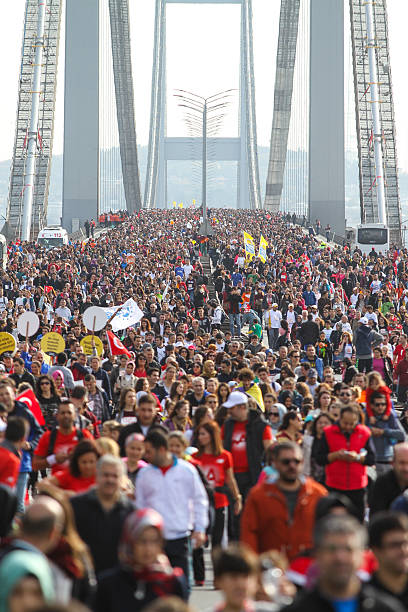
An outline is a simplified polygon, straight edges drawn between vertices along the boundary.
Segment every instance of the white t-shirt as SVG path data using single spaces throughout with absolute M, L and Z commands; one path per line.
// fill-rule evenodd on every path
M 61 317 L 64 319 L 69 320 L 71 316 L 71 312 L 69 308 L 65 307 L 58 307 L 55 311 L 56 315 Z
M 185 276 L 186 280 L 187 279 L 193 270 L 193 266 L 190 264 L 185 264 L 183 267 L 184 272 Z
M 296 321 L 296 313 L 297 312 L 288 310 L 287 312 L 286 319 L 288 323 L 290 329 Z

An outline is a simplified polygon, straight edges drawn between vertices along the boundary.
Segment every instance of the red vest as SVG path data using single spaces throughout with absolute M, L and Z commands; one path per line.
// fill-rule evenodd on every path
M 356 490 L 366 487 L 368 483 L 366 465 L 356 462 L 335 461 L 326 465 L 326 485 L 332 488 L 342 490 Z M 355 429 L 348 438 L 342 433 L 338 425 L 334 424 L 325 428 L 324 430 L 330 453 L 341 450 L 356 451 L 358 454 L 364 448 L 371 435 L 369 428 L 363 425 L 357 425 Z

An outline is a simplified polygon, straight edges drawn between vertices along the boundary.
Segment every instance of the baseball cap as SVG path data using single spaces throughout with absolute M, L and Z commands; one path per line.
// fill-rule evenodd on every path
M 363 317 L 361 318 L 360 319 L 360 323 L 364 324 L 365 325 L 369 324 L 368 323 L 368 321 L 367 317 Z
M 242 404 L 246 404 L 248 403 L 248 399 L 247 395 L 239 391 L 232 391 L 228 398 L 228 399 L 223 405 L 228 408 L 231 408 L 237 405 Z
M 308 378 L 313 378 L 313 377 L 317 378 L 317 370 L 313 368 L 311 368 L 308 373 Z

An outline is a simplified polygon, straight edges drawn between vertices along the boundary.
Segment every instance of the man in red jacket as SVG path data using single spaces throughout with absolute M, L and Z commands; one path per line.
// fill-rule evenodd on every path
M 360 519 L 364 521 L 365 505 L 365 495 L 368 482 L 367 467 L 375 464 L 375 450 L 373 445 L 369 428 L 359 424 L 360 413 L 357 405 L 351 403 L 341 409 L 339 422 L 325 428 L 318 448 L 317 463 L 325 467 L 326 480 L 325 484 L 330 491 L 337 492 L 347 496 L 354 505 Z
M 312 544 L 315 519 L 315 509 L 318 502 L 322 497 L 327 495 L 326 489 L 312 479 L 302 477 L 303 465 L 303 455 L 299 445 L 290 441 L 286 441 L 276 445 L 273 449 L 274 464 L 279 474 L 278 480 L 265 480 L 251 489 L 244 507 L 241 524 L 241 541 L 249 546 L 258 554 L 272 550 L 277 550 L 285 554 L 290 561 L 303 551 L 311 548 Z

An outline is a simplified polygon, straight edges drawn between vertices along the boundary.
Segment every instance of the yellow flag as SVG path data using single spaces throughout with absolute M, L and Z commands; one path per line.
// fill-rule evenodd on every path
M 244 237 L 244 242 L 246 257 L 250 259 L 251 259 L 256 256 L 255 255 L 255 245 L 253 237 L 248 233 L 244 231 L 243 233 Z
M 52 361 L 51 357 L 42 351 L 41 352 L 44 361 L 47 365 L 52 366 Z
M 175 201 L 173 201 L 173 205 L 176 209 L 177 205 L 177 202 Z
M 266 250 L 268 246 L 268 243 L 263 236 L 262 234 L 260 238 L 258 256 L 264 264 L 265 263 L 267 258 L 267 252 Z
M 183 207 L 183 202 L 179 203 L 179 208 L 182 209 Z

